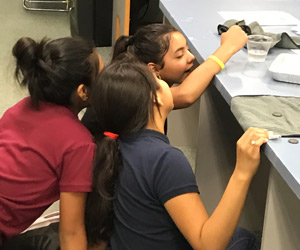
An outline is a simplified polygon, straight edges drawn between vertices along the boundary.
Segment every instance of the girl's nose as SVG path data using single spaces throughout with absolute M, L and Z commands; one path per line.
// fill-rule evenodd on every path
M 195 56 L 192 54 L 190 50 L 188 50 L 189 55 L 188 60 L 189 63 L 193 62 L 195 60 Z

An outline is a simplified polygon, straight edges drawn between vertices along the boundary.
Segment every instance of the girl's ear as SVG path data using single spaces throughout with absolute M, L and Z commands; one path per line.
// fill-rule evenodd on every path
M 152 62 L 151 62 L 147 64 L 148 68 L 150 69 L 152 73 L 154 73 L 157 78 L 161 79 L 160 76 L 159 70 L 157 64 L 156 64 Z
M 158 104 L 159 107 L 163 106 L 163 101 L 161 97 L 161 91 L 159 88 L 156 93 L 156 98 L 157 96 L 156 100 L 153 96 L 152 100 L 153 98 L 153 103 L 156 104 Z
M 148 68 L 152 71 L 151 72 L 155 73 L 157 71 L 156 66 L 156 64 L 152 62 L 151 62 L 147 64 Z
M 161 98 L 160 99 L 160 95 L 157 95 L 157 102 L 160 107 L 163 106 L 163 102 Z
M 82 84 L 80 84 L 77 89 L 77 94 L 81 99 L 83 101 L 87 101 L 88 99 L 89 93 L 89 89 L 86 85 Z

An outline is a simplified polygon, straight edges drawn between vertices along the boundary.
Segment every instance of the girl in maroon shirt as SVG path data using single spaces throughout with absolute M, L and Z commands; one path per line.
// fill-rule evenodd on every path
M 7 240 L 11 237 L 20 233 L 33 223 L 54 201 L 60 199 L 60 215 L 59 236 L 61 249 L 83 250 L 87 248 L 84 220 L 86 193 L 91 190 L 91 168 L 95 147 L 92 137 L 88 131 L 80 122 L 77 117 L 78 112 L 89 104 L 89 96 L 91 87 L 99 71 L 103 66 L 100 56 L 92 45 L 81 39 L 68 37 L 52 40 L 43 39 L 40 43 L 30 38 L 20 38 L 13 48 L 13 54 L 16 60 L 16 69 L 15 74 L 21 85 L 28 87 L 30 97 L 26 97 L 5 113 L 0 121 L 0 247 L 2 243 L 8 244 L 7 248 L 11 249 Z M 15 242 L 13 237 L 10 242 Z M 34 246 L 38 249 L 42 248 Z

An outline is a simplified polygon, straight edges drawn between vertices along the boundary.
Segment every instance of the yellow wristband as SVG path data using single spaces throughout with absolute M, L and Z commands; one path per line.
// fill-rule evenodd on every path
M 209 55 L 211 56 L 207 57 L 213 60 L 220 66 L 221 70 L 223 70 L 225 66 L 223 62 L 217 57 L 213 55 Z

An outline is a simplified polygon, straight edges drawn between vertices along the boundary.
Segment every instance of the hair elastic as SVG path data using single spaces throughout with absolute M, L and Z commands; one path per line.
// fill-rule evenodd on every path
M 210 55 L 208 58 L 212 59 L 214 61 L 220 66 L 221 70 L 223 70 L 225 66 L 223 62 L 217 57 L 213 55 Z
M 107 137 L 111 138 L 112 139 L 116 139 L 120 136 L 119 135 L 111 132 L 105 131 L 103 134 Z

